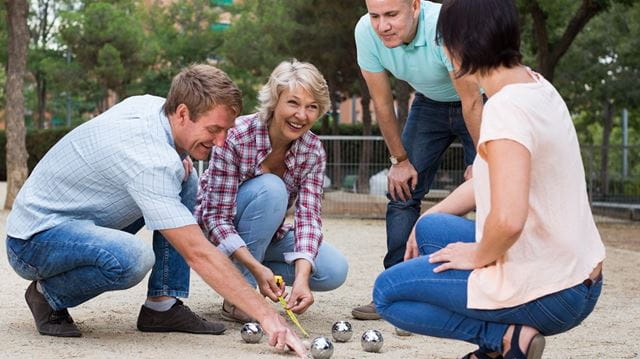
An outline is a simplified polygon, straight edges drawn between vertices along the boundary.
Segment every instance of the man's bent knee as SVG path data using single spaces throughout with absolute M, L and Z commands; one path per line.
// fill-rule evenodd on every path
M 119 265 L 118 267 L 112 267 L 110 273 L 114 281 L 114 285 L 121 289 L 131 288 L 143 280 L 147 273 L 151 270 L 155 263 L 155 255 L 151 246 L 139 240 L 134 239 L 127 246 L 127 250 L 118 254 L 114 254 Z

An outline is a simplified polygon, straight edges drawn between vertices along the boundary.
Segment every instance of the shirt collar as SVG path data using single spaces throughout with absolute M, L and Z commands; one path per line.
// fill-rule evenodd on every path
M 416 30 L 416 34 L 413 39 L 410 43 L 402 46 L 407 50 L 412 50 L 418 47 L 426 46 L 427 42 L 425 37 L 426 37 L 424 29 L 424 21 L 425 21 L 423 9 L 421 7 L 419 14 L 419 16 Z M 421 6 L 425 6 L 422 3 Z
M 258 151 L 267 151 L 267 152 L 271 150 L 271 146 L 269 136 L 268 128 L 266 124 L 264 124 L 258 117 L 256 127 L 256 145 Z
M 165 114 L 163 108 L 161 108 L 159 114 L 159 119 L 160 127 L 159 131 L 162 131 L 166 137 L 168 144 L 172 147 L 177 150 L 175 144 L 175 142 L 171 128 L 170 122 L 168 118 Z M 178 153 L 181 159 L 185 159 L 188 154 L 186 151 L 182 153 Z

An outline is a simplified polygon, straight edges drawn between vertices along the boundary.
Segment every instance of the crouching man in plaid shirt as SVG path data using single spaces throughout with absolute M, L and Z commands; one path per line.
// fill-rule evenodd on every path
M 245 281 L 229 259 L 206 239 L 192 214 L 197 190 L 197 176 L 183 162 L 189 155 L 196 159 L 206 159 L 212 147 L 223 145 L 228 130 L 241 110 L 241 93 L 224 72 L 207 65 L 194 65 L 185 69 L 173 79 L 167 99 L 147 95 L 128 98 L 99 116 L 74 129 L 55 145 L 39 163 L 20 191 L 7 221 L 7 251 L 10 264 L 19 275 L 32 281 L 25 296 L 40 334 L 75 338 L 82 334 L 66 310 L 108 291 L 127 289 L 137 284 L 151 271 L 146 302 L 141 308 L 137 324 L 138 330 L 152 332 L 176 331 L 203 334 L 222 334 L 226 327 L 221 323 L 209 322 L 194 313 L 176 297 L 187 297 L 189 289 L 189 267 L 193 268 L 211 287 L 259 320 L 270 337 L 269 343 L 281 349 L 288 346 L 302 356 L 307 350 L 278 314 Z M 145 224 L 149 230 L 154 230 L 153 248 L 133 235 Z
M 259 93 L 259 113 L 238 118 L 224 145 L 213 149 L 209 167 L 201 177 L 195 215 L 207 236 L 225 254 L 232 258 L 249 284 L 274 301 L 284 293 L 284 286 L 278 287 L 274 280 L 274 274 L 282 276 L 292 287 L 288 300 L 288 308 L 297 314 L 305 312 L 314 302 L 312 291 L 328 291 L 337 288 L 345 281 L 348 269 L 346 258 L 334 247 L 322 241 L 321 204 L 326 156 L 318 137 L 309 131 L 318 118 L 328 110 L 330 104 L 327 84 L 320 72 L 311 64 L 293 60 L 283 62 L 273 71 L 268 82 Z M 222 317 L 228 320 L 242 322 L 251 321 L 251 314 L 242 310 L 232 298 L 223 302 Z M 285 212 L 295 201 L 294 226 L 284 224 Z

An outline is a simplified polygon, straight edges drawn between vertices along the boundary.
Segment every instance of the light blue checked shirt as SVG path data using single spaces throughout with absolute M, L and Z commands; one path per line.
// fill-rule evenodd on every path
M 28 239 L 34 234 L 71 220 L 91 220 L 97 225 L 121 230 L 143 216 L 147 227 L 151 230 L 174 228 L 197 223 L 192 214 L 181 202 L 180 194 L 184 170 L 180 155 L 176 151 L 168 119 L 161 110 L 165 99 L 148 95 L 128 98 L 102 114 L 74 129 L 57 143 L 38 164 L 20 191 L 7 220 L 7 234 L 13 238 Z

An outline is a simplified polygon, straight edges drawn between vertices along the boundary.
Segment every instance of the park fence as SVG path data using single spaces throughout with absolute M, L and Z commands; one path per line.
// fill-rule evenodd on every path
M 382 136 L 320 136 L 327 155 L 327 160 L 323 206 L 323 215 L 328 216 L 363 218 L 384 218 L 388 200 L 386 196 L 386 177 L 389 166 L 389 155 Z M 582 145 L 581 150 L 585 171 L 588 194 L 597 221 L 640 221 L 640 146 L 608 146 Z M 445 197 L 464 180 L 465 161 L 462 145 L 454 142 L 443 154 L 436 176 L 430 190 L 423 199 L 423 210 Z M 203 171 L 206 164 L 200 162 L 198 170 Z

